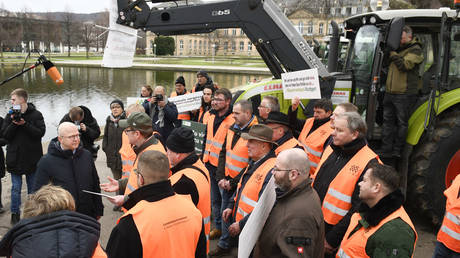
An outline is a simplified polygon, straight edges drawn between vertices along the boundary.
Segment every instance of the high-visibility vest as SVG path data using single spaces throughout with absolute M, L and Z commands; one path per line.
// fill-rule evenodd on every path
M 193 164 L 194 168 L 188 167 L 177 172 L 170 177 L 171 184 L 173 185 L 177 183 L 183 175 L 187 176 L 189 178 L 194 182 L 199 194 L 199 199 L 198 203 L 196 207 L 200 210 L 203 218 L 203 224 L 204 224 L 207 243 L 207 252 L 209 252 L 209 238 L 211 223 L 211 208 L 210 185 L 210 178 L 209 173 L 202 161 L 199 160 Z
M 308 153 L 305 148 L 298 140 L 293 137 L 292 138 L 282 144 L 275 149 L 275 154 L 277 157 L 279 153 L 285 150 L 294 148 L 298 146 L 302 146 L 302 148 L 308 155 Z
M 362 227 L 355 232 L 350 236 L 350 234 L 358 225 L 360 220 L 362 219 L 359 213 L 354 213 L 351 218 L 349 226 L 343 239 L 340 246 L 339 250 L 336 255 L 337 258 L 369 257 L 366 252 L 366 245 L 369 238 L 386 223 L 395 219 L 400 218 L 410 226 L 414 232 L 416 237 L 413 250 L 415 250 L 415 246 L 417 238 L 417 233 L 413 224 L 410 218 L 402 206 L 401 207 L 385 218 L 377 225 L 373 227 L 366 228 Z
M 175 195 L 154 202 L 150 202 L 143 200 L 139 202 L 132 208 L 127 211 L 117 222 L 117 225 L 122 217 L 131 214 L 139 234 L 142 245 L 142 249 L 143 257 L 195 257 L 195 253 L 202 228 L 202 217 L 200 212 L 193 204 L 189 198 L 175 194 Z
M 437 236 L 437 240 L 442 243 L 448 248 L 453 251 L 460 253 L 460 219 L 455 216 L 460 216 L 460 200 L 459 196 L 460 186 L 460 175 L 457 175 L 452 184 L 449 188 L 444 191 L 444 195 L 447 197 L 446 204 L 446 210 L 442 225 L 439 231 Z
M 209 110 L 206 111 L 205 112 L 203 107 L 200 107 L 199 111 L 199 115 L 197 121 L 198 122 L 205 124 L 207 124 L 207 122 L 209 118 L 210 115 Z
M 225 176 L 229 176 L 232 178 L 234 178 L 242 171 L 248 166 L 249 157 L 248 156 L 247 140 L 240 137 L 232 148 L 232 144 L 234 135 L 235 135 L 234 131 L 230 129 L 227 133 L 226 142 L 226 151 L 225 172 Z M 258 120 L 255 116 L 252 121 L 248 126 L 248 129 L 255 124 L 258 124 Z
M 323 148 L 325 143 L 329 137 L 332 131 L 330 124 L 330 120 L 322 125 L 310 134 L 309 133 L 312 127 L 314 122 L 314 118 L 307 119 L 298 139 L 304 146 L 306 148 L 308 157 L 310 162 L 310 175 L 314 174 L 320 161 L 323 152 Z
M 214 120 L 216 116 L 215 114 L 211 114 L 207 122 L 207 137 L 205 146 L 205 150 L 203 156 L 203 162 L 208 162 L 213 166 L 217 167 L 218 163 L 219 154 L 223 146 L 224 141 L 227 134 L 228 128 L 234 123 L 234 119 L 232 115 L 228 115 L 222 122 L 217 130 L 214 136 Z
M 124 195 L 128 195 L 132 192 L 138 189 L 137 179 L 137 175 L 131 171 L 133 173 L 130 173 L 126 187 Z M 138 157 L 144 152 L 150 150 L 155 150 L 163 153 L 166 154 L 165 150 L 163 146 L 160 142 L 159 139 L 156 144 L 150 145 L 140 152 L 136 157 L 135 162 L 133 166 L 133 170 L 138 168 L 137 167 L 138 161 Z
M 235 219 L 237 223 L 247 215 L 251 213 L 257 204 L 259 198 L 259 194 L 262 188 L 265 179 L 270 170 L 274 167 L 277 158 L 269 158 L 256 169 L 247 181 L 244 186 L 241 186 L 244 175 L 244 173 L 240 180 L 237 187 L 237 193 L 235 196 L 235 203 L 238 199 L 238 196 L 240 196 L 238 203 L 238 209 L 233 211 L 234 214 L 236 214 Z M 243 172 L 246 173 L 247 169 Z
M 190 120 L 191 118 L 190 112 L 189 111 L 185 111 L 183 112 L 179 112 L 177 118 L 177 119 L 182 120 Z M 171 92 L 170 96 L 171 98 L 174 97 L 178 96 L 176 91 L 172 91 L 174 92 Z M 184 94 L 181 95 L 189 94 L 190 93 L 186 91 Z
M 132 170 L 136 156 L 136 155 L 130 143 L 129 144 L 128 136 L 124 133 L 122 133 L 122 145 L 119 151 L 121 157 L 122 163 L 122 179 L 124 178 L 128 178 Z
M 363 171 L 371 159 L 379 157 L 366 145 L 358 151 L 339 172 L 330 184 L 322 205 L 322 209 L 324 217 L 324 221 L 331 225 L 336 225 L 349 211 L 352 205 L 352 195 L 356 185 Z M 333 151 L 329 145 L 324 152 L 315 175 L 314 180 L 316 179 L 316 176 L 321 170 L 322 165 L 327 159 Z M 329 171 L 323 171 L 322 172 L 326 173 Z
M 100 245 L 100 243 L 98 242 L 93 254 L 92 258 L 107 258 L 107 255 Z

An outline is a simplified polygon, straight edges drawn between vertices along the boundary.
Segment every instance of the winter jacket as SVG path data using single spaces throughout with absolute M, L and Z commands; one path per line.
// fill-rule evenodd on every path
M 365 247 L 366 254 L 370 257 L 388 257 L 390 252 L 391 254 L 397 253 L 397 257 L 412 257 L 414 249 L 414 244 L 416 240 L 416 235 L 411 226 L 400 218 L 396 218 L 384 224 L 373 234 L 367 240 Z M 359 212 L 362 218 L 358 224 L 350 233 L 351 236 L 362 227 L 369 228 L 377 226 L 381 221 L 400 208 L 404 201 L 404 197 L 400 190 L 396 190 L 383 198 L 374 206 L 371 209 L 367 204 L 362 203 L 359 208 Z
M 2 139 L 2 134 L 0 131 L 0 178 L 3 178 L 5 175 L 5 158 L 2 146 L 4 146 L 8 143 L 7 142 L 3 137 Z M 4 119 L 1 116 L 0 118 L 0 130 L 2 127 Z M 0 202 L 1 204 L 1 200 Z
M 319 257 L 323 257 L 324 249 L 324 221 L 321 209 L 321 204 L 318 196 L 316 192 L 311 186 L 310 182 L 305 181 L 296 187 L 287 192 L 283 192 L 277 188 L 277 197 L 276 202 L 269 215 L 257 242 L 254 251 L 254 257 L 310 257 L 314 258 Z M 298 247 L 303 248 L 300 254 Z
M 358 151 L 364 147 L 367 141 L 363 138 L 358 138 L 342 147 L 331 144 L 333 152 L 322 165 L 318 172 L 317 170 L 313 188 L 317 191 L 322 204 L 324 200 L 330 184 L 342 169 Z M 362 179 L 364 173 L 362 173 L 355 186 L 353 191 L 351 203 L 352 203 L 352 207 L 339 223 L 335 225 L 325 224 L 325 237 L 328 243 L 333 247 L 338 247 L 348 227 L 351 216 L 357 209 L 361 202 L 359 198 L 359 189 L 358 184 Z M 367 170 L 367 166 L 363 171 Z
M 398 49 L 397 52 L 391 51 L 389 59 L 390 63 L 388 73 L 386 84 L 386 92 L 394 94 L 416 94 L 421 87 L 422 82 L 419 69 L 421 64 L 424 60 L 421 42 L 415 36 L 411 41 Z
M 79 123 L 84 123 L 86 127 L 86 131 L 79 130 L 80 134 L 81 132 L 80 138 L 81 142 L 84 148 L 88 150 L 95 157 L 97 157 L 97 149 L 93 149 L 94 142 L 100 135 L 100 128 L 96 119 L 92 115 L 91 111 L 87 107 L 83 106 L 78 106 L 83 110 L 84 114 L 83 120 Z M 75 123 L 70 118 L 69 114 L 67 114 L 61 119 L 60 124 L 66 122 Z
M 100 233 L 100 224 L 94 219 L 85 215 L 76 212 L 65 210 L 60 211 L 35 217 L 24 219 L 20 221 L 3 237 L 0 243 L 0 255 L 3 256 L 19 258 L 23 257 L 27 258 L 31 257 L 38 258 L 57 258 L 61 257 L 72 258 L 86 258 L 92 256 L 97 244 Z
M 106 123 L 104 130 L 104 134 L 102 144 L 102 148 L 106 155 L 106 160 L 108 168 L 119 170 L 121 171 L 122 167 L 121 157 L 119 153 L 122 143 L 122 138 L 123 128 L 120 128 L 116 122 L 112 121 L 111 116 L 107 116 Z M 126 119 L 125 113 L 121 113 L 123 114 L 118 119 Z
M 47 154 L 42 157 L 37 166 L 37 170 L 35 176 L 35 181 L 33 189 L 34 192 L 50 182 L 55 185 L 60 186 L 69 191 L 75 200 L 76 206 L 76 211 L 95 218 L 103 215 L 103 206 L 101 196 L 91 194 L 81 191 L 86 190 L 94 192 L 100 192 L 99 179 L 91 153 L 85 149 L 80 145 L 73 154 L 72 150 L 63 150 L 56 138 L 50 142 Z
M 17 125 L 13 123 L 10 114 L 6 114 L 2 128 L 3 137 L 8 141 L 6 157 L 6 164 L 8 172 L 20 175 L 33 173 L 36 169 L 37 163 L 43 155 L 43 152 L 41 140 L 45 133 L 46 128 L 42 114 L 35 107 L 32 103 L 27 103 L 28 107 L 26 111 L 22 116 L 26 123 L 22 125 Z
M 163 112 L 159 112 L 162 110 L 156 105 L 146 101 L 143 105 L 145 111 L 152 119 L 152 124 L 153 130 L 160 133 L 164 141 L 166 140 L 173 129 L 180 126 L 181 121 L 177 119 L 178 113 L 177 107 L 174 103 L 167 101 L 167 98 L 165 97 L 166 104 L 162 109 Z M 161 117 L 160 113 L 163 113 L 163 119 L 159 118 Z

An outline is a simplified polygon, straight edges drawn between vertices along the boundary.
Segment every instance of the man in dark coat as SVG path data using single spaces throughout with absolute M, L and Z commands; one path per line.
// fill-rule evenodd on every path
M 85 190 L 100 193 L 99 179 L 91 153 L 85 149 L 80 145 L 79 133 L 77 128 L 73 123 L 65 122 L 58 127 L 58 137 L 52 140 L 49 145 L 48 152 L 38 163 L 35 179 L 34 192 L 50 182 L 55 185 L 58 185 L 69 191 L 75 200 L 76 206 L 76 211 L 97 219 L 103 215 L 103 206 L 101 196 L 90 194 L 82 191 Z
M 216 89 L 218 88 L 214 83 L 212 79 L 205 70 L 201 70 L 197 72 L 197 81 L 196 85 L 192 88 L 192 92 L 196 92 L 201 91 L 206 87 L 204 86 L 211 86 L 215 88 Z
M 100 128 L 96 119 L 92 115 L 91 111 L 87 107 L 83 106 L 77 106 L 70 109 L 68 114 L 64 115 L 60 122 L 60 124 L 64 122 L 69 122 L 73 123 L 77 126 L 80 133 L 80 139 L 83 147 L 92 153 L 93 158 L 96 159 L 99 146 L 95 145 L 94 142 L 100 135 Z
M 275 166 L 272 171 L 276 186 L 276 202 L 271 211 L 266 221 L 263 229 L 254 250 L 254 257 L 323 257 L 324 247 L 324 224 L 320 201 L 316 192 L 311 186 L 311 181 L 309 177 L 309 171 L 310 169 L 307 154 L 302 149 L 294 148 L 282 151 L 278 156 L 276 160 Z
M 110 104 L 111 114 L 107 117 L 106 122 L 102 144 L 102 148 L 106 155 L 107 166 L 111 169 L 114 179 L 120 179 L 122 172 L 122 164 L 121 157 L 119 151 L 122 145 L 122 135 L 124 128 L 121 128 L 118 123 L 122 119 L 126 119 L 123 103 L 121 100 L 116 99 Z
M 19 88 L 13 91 L 10 95 L 13 106 L 12 111 L 6 115 L 2 128 L 3 137 L 8 141 L 6 157 L 6 163 L 7 169 L 11 174 L 12 185 L 11 192 L 11 221 L 13 225 L 18 222 L 20 218 L 22 175 L 26 175 L 28 193 L 32 193 L 32 187 L 37 163 L 43 154 L 41 139 L 45 133 L 45 124 L 42 114 L 35 107 L 32 103 L 27 103 L 28 95 L 26 90 Z

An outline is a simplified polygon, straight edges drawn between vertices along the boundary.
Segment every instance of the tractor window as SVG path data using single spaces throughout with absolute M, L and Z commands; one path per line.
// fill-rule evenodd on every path
M 451 35 L 451 47 L 449 61 L 449 89 L 459 88 L 460 86 L 460 24 L 458 23 L 453 25 Z

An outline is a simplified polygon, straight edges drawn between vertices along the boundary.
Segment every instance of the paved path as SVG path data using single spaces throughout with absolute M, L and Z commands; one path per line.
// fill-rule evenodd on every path
M 416 253 L 414 257 L 419 258 L 428 258 L 432 256 L 436 239 L 435 233 L 433 227 L 423 222 L 421 219 L 415 218 L 415 224 L 419 237 L 416 249 Z M 105 248 L 110 235 L 111 230 L 122 213 L 112 211 L 113 205 L 103 197 L 103 202 L 105 207 L 103 216 L 100 221 L 102 230 L 100 240 L 103 247 Z M 2 236 L 11 228 L 10 221 L 10 214 L 9 210 L 10 204 L 10 196 L 11 182 L 10 175 L 8 172 L 5 177 L 1 179 L 3 188 L 3 193 L 2 198 L 4 206 L 8 211 L 0 215 L 0 235 Z M 111 171 L 106 166 L 105 154 L 100 150 L 98 154 L 98 158 L 96 161 L 96 166 L 101 182 L 107 182 L 107 176 L 111 176 Z M 22 199 L 25 200 L 26 196 L 26 187 L 24 181 L 22 192 Z M 216 241 L 211 241 L 211 250 L 215 248 Z M 237 254 L 236 250 L 233 251 L 233 257 Z M 44 144 L 44 151 L 48 147 Z

